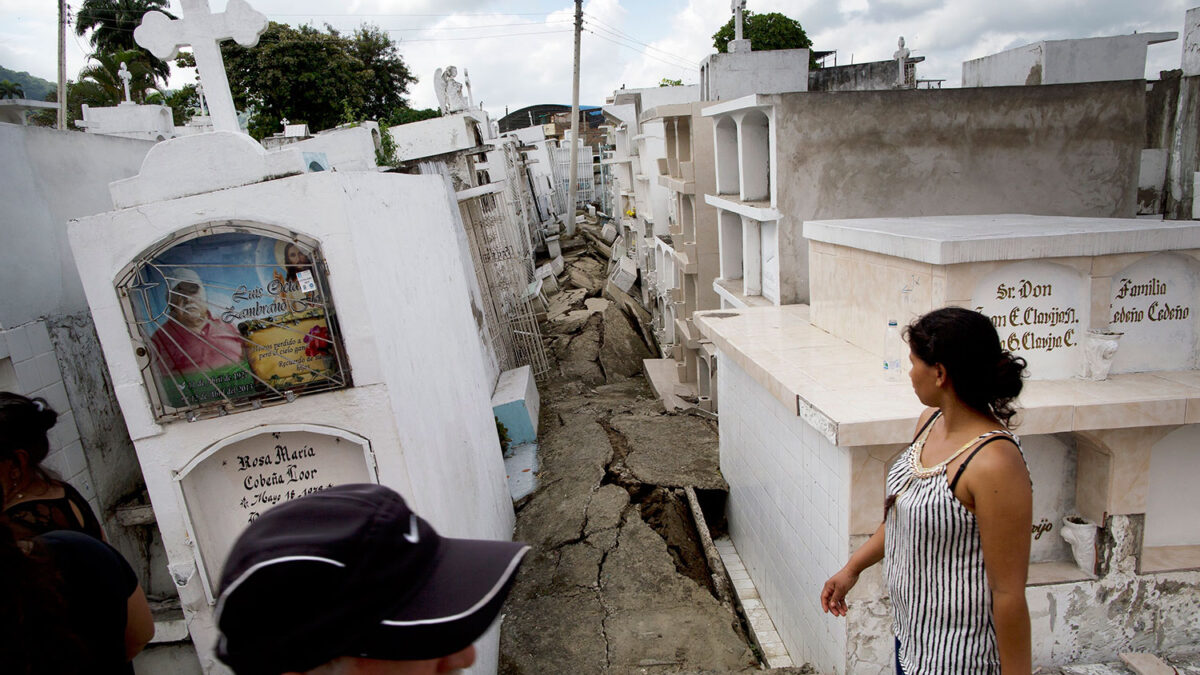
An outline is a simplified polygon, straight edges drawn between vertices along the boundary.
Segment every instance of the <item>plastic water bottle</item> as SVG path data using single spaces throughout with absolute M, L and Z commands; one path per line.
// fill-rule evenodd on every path
M 884 374 L 887 381 L 895 382 L 901 380 L 901 348 L 902 342 L 896 320 L 889 320 L 886 328 L 884 347 Z

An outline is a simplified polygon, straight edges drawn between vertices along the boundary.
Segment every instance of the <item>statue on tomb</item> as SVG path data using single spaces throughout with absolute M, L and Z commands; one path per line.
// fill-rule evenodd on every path
M 437 69 L 434 74 L 435 88 L 439 104 L 439 108 L 443 114 L 448 114 L 469 109 L 469 104 L 463 92 L 463 85 L 456 80 L 457 74 L 457 68 L 452 65 L 443 69 Z
M 898 68 L 898 72 L 896 84 L 897 87 L 904 87 L 906 83 L 906 73 L 905 75 L 906 64 L 910 56 L 910 51 L 905 45 L 905 39 L 901 35 L 898 40 L 898 48 L 893 55 L 893 59 L 897 61 Z

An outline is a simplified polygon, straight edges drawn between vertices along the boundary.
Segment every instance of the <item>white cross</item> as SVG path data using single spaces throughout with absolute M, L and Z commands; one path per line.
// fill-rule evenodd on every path
M 469 75 L 469 71 L 464 67 L 464 78 L 468 104 L 468 108 L 474 109 L 474 105 Z
M 731 10 L 735 15 L 735 40 L 743 40 L 743 13 L 746 8 L 747 0 L 731 0 Z
M 155 11 L 146 13 L 134 34 L 136 42 L 162 60 L 169 60 L 176 57 L 181 46 L 189 45 L 193 48 L 199 76 L 204 84 L 215 130 L 239 132 L 240 128 L 220 52 L 219 42 L 231 39 L 246 47 L 253 47 L 268 26 L 267 17 L 255 10 L 244 0 L 229 0 L 224 13 L 211 14 L 207 0 L 181 0 L 184 17 L 173 21 L 163 13 Z
M 121 62 L 118 74 L 119 79 L 122 81 L 124 90 L 125 99 L 124 103 L 131 103 L 130 90 L 130 81 L 132 77 L 125 62 Z

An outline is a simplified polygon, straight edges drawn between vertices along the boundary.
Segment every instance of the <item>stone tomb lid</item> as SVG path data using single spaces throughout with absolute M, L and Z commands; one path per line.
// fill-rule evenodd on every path
M 1200 224 L 1193 221 L 1159 221 L 1139 219 L 1096 218 L 1013 214 L 827 220 L 812 220 L 804 223 L 803 234 L 809 239 L 937 265 L 985 261 L 1022 260 L 1060 257 L 1091 256 L 1200 248 Z

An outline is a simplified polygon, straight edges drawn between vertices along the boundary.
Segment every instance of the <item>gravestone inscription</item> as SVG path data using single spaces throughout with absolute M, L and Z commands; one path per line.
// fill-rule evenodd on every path
M 1140 260 L 1112 277 L 1109 330 L 1125 333 L 1113 361 L 1112 372 L 1140 372 L 1144 371 L 1190 369 L 1196 367 L 1197 314 L 1195 306 L 1200 263 L 1179 254 L 1161 253 Z
M 1080 345 L 1087 327 L 1090 305 L 1089 284 L 1082 274 L 1068 267 L 1052 263 L 1026 261 L 1003 267 L 986 276 L 976 287 L 973 296 L 972 307 L 990 318 L 998 333 L 1003 347 L 1028 361 L 1030 376 L 1035 379 L 1059 379 L 1076 375 Z
M 375 482 L 376 477 L 368 462 L 369 451 L 366 440 L 347 434 L 321 433 L 313 430 L 292 428 L 254 433 L 233 441 L 190 464 L 178 478 L 201 563 L 208 581 L 216 580 L 233 541 L 246 525 L 274 506 L 339 484 Z

